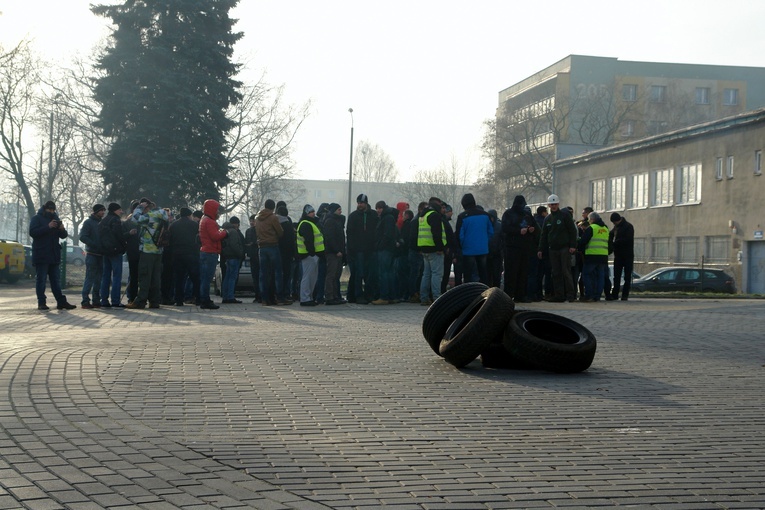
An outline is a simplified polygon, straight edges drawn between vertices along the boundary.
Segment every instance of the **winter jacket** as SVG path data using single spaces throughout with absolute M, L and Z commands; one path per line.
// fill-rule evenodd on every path
M 559 250 L 567 248 L 576 248 L 577 244 L 577 228 L 570 213 L 566 210 L 559 209 L 558 211 L 552 212 L 546 217 L 539 242 L 538 250 L 544 253 L 547 249 L 554 250 Z
M 277 215 L 284 234 L 279 240 L 279 246 L 280 254 L 283 260 L 289 259 L 291 260 L 295 257 L 296 251 L 296 236 L 295 227 L 290 217 L 286 216 Z
M 465 211 L 458 216 L 456 227 L 456 238 L 463 256 L 474 256 L 487 255 L 489 252 L 489 243 L 494 233 L 494 229 L 492 220 L 488 213 L 475 207 Z
M 325 220 L 323 229 L 326 253 L 335 255 L 338 253 L 345 254 L 346 250 L 345 234 L 344 230 L 345 220 L 345 216 L 330 213 Z
M 526 206 L 526 200 L 520 195 L 515 198 L 512 206 L 503 213 L 502 222 L 503 236 L 505 244 L 506 250 L 514 250 L 521 249 L 533 252 L 537 250 L 539 239 L 541 233 L 536 221 L 530 211 Z M 529 232 L 528 227 L 533 227 L 535 232 Z M 522 234 L 522 229 L 527 229 L 525 234 Z
M 378 218 L 376 212 L 370 208 L 368 204 L 364 210 L 355 210 L 349 214 L 347 222 L 347 248 L 349 255 L 358 252 L 370 252 L 375 250 L 376 246 L 375 241 Z
M 199 249 L 197 242 L 197 237 L 199 230 L 199 224 L 187 216 L 182 216 L 169 225 L 170 245 L 174 256 L 184 256 L 192 253 L 196 255 Z
M 86 245 L 85 250 L 88 254 L 97 255 L 102 255 L 102 249 L 100 240 L 99 225 L 102 220 L 102 218 L 96 214 L 92 214 L 89 218 L 85 220 L 80 230 L 79 237 L 80 242 Z
M 47 212 L 42 207 L 35 216 L 30 220 L 29 233 L 32 238 L 33 260 L 33 265 L 44 264 L 59 264 L 61 260 L 61 247 L 59 239 L 65 239 L 68 235 L 65 229 L 55 228 L 50 228 L 49 223 L 53 220 L 60 221 L 58 214 Z
M 247 257 L 251 260 L 257 260 L 259 257 L 259 252 L 258 248 L 257 241 L 256 227 L 251 226 L 246 230 L 244 235 L 245 241 L 245 249 Z
M 101 221 L 99 225 L 99 232 L 102 251 L 103 255 L 110 257 L 118 256 L 124 254 L 127 248 L 127 240 L 120 217 L 113 212 L 109 212 Z
M 245 256 L 245 240 L 243 235 L 239 229 L 233 226 L 233 224 L 226 222 L 222 228 L 228 232 L 227 237 L 222 242 L 221 259 L 233 259 L 244 260 Z
M 133 214 L 133 218 L 139 226 L 140 249 L 141 253 L 152 254 L 163 254 L 163 248 L 157 245 L 158 237 L 162 228 L 167 228 L 168 224 L 168 216 L 165 210 L 155 206 L 155 208 L 147 211 L 142 205 L 138 205 Z
M 226 230 L 220 228 L 216 220 L 220 205 L 216 200 L 209 199 L 205 201 L 203 208 L 203 216 L 199 224 L 199 233 L 201 244 L 200 252 L 219 254 L 221 253 L 221 242 L 228 234 Z
M 440 212 L 428 206 L 418 218 L 417 223 L 412 225 L 411 229 L 415 234 L 415 244 L 417 250 L 423 253 L 428 253 L 443 252 L 446 248 L 444 241 L 445 231 L 443 217 Z M 417 242 L 419 235 L 420 226 L 422 222 L 427 222 L 428 236 L 433 239 L 434 246 L 420 246 Z M 427 214 L 432 211 L 432 214 Z
M 396 225 L 400 232 L 402 228 L 405 220 L 404 212 L 410 208 L 408 202 L 398 202 L 396 205 L 396 209 L 398 213 Z
M 610 244 L 615 258 L 630 260 L 634 259 L 634 227 L 623 216 L 619 224 L 614 226 L 610 234 L 611 239 Z
M 279 239 L 283 236 L 284 232 L 278 217 L 272 210 L 266 209 L 262 209 L 256 216 L 256 226 L 257 240 L 259 248 L 270 247 L 278 247 L 279 243 Z
M 376 251 L 388 251 L 393 252 L 397 248 L 396 244 L 399 236 L 396 224 L 396 218 L 398 211 L 390 207 L 386 207 L 379 216 L 376 230 L 375 241 L 375 247 Z
M 311 223 L 318 228 L 319 221 L 316 217 L 312 218 L 304 213 L 298 223 L 297 236 L 298 238 L 302 238 L 302 242 L 304 243 L 307 253 L 305 254 L 298 253 L 298 258 L 303 259 L 309 256 L 322 255 L 326 250 L 316 246 L 318 245 Z M 320 234 L 323 238 L 323 233 Z

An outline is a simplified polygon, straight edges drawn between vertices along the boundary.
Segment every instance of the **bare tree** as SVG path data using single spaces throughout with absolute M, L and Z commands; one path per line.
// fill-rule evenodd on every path
M 24 137 L 26 128 L 33 122 L 38 92 L 40 72 L 40 62 L 31 50 L 28 41 L 22 41 L 18 46 L 0 57 L 0 143 L 0 171 L 17 184 L 30 218 L 36 214 L 35 198 L 49 199 L 45 196 L 34 197 L 30 188 L 28 175 L 32 170 L 25 161 Z
M 292 157 L 293 142 L 298 130 L 309 114 L 310 101 L 299 107 L 283 105 L 283 86 L 271 87 L 261 78 L 256 84 L 242 87 L 242 100 L 231 108 L 229 116 L 237 125 L 229 134 L 229 148 L 228 156 L 232 169 L 229 174 L 231 184 L 228 186 L 225 207 L 228 211 L 243 207 L 257 210 L 266 198 L 281 192 L 287 194 L 288 185 L 286 180 L 292 178 L 294 171 Z
M 449 204 L 457 211 L 462 197 L 470 188 L 470 181 L 472 174 L 468 165 L 459 161 L 457 157 L 452 154 L 449 161 L 441 164 L 435 169 L 418 171 L 415 175 L 413 181 L 401 185 L 401 191 L 404 199 L 411 204 L 417 204 L 422 201 L 426 201 L 431 197 L 437 197 Z
M 366 140 L 360 140 L 356 146 L 353 163 L 353 171 L 354 179 L 358 182 L 395 182 L 398 177 L 398 172 L 392 159 L 381 147 Z

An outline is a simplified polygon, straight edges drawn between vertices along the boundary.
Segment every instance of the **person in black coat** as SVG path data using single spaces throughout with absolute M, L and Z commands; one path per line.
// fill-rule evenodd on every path
M 193 286 L 192 299 L 197 303 L 199 294 L 199 247 L 197 240 L 199 226 L 197 222 L 191 219 L 192 212 L 189 208 L 184 207 L 180 208 L 180 217 L 169 226 L 170 242 L 174 280 L 174 305 L 183 307 L 187 279 L 191 281 Z
M 342 208 L 338 203 L 333 203 L 328 205 L 328 212 L 325 218 L 323 231 L 324 235 L 325 249 L 325 256 L 327 269 L 325 281 L 325 296 L 327 305 L 337 305 L 346 303 L 346 300 L 341 297 L 339 283 L 346 251 L 345 232 L 344 233 L 345 218 L 342 214 Z
M 624 277 L 621 300 L 628 300 L 631 285 L 634 262 L 634 226 L 618 213 L 615 212 L 611 214 L 610 219 L 614 226 L 609 235 L 609 245 L 614 255 L 614 280 L 611 295 L 612 299 L 617 299 L 619 294 L 623 273 Z
M 33 263 L 36 269 L 36 292 L 39 310 L 46 311 L 50 309 L 46 304 L 47 299 L 45 294 L 46 282 L 50 281 L 51 290 L 57 302 L 57 308 L 66 310 L 75 309 L 76 305 L 69 304 L 61 289 L 59 264 L 61 260 L 61 247 L 59 239 L 66 239 L 68 234 L 62 222 L 56 213 L 56 204 L 52 201 L 48 201 L 30 221 L 29 234 L 33 239 L 32 243 Z

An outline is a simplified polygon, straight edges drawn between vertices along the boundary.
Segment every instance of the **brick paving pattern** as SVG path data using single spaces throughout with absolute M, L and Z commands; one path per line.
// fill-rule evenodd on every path
M 624 507 L 674 509 L 765 508 L 765 342 L 765 301 L 725 300 L 635 300 L 628 303 L 532 304 L 527 307 L 556 312 L 581 322 L 597 335 L 598 349 L 593 366 L 585 373 L 564 375 L 536 371 L 484 369 L 478 361 L 459 371 L 435 355 L 420 334 L 423 306 L 404 304 L 382 307 L 351 305 L 308 309 L 241 304 L 206 312 L 190 306 L 137 311 L 113 310 L 35 311 L 34 291 L 0 286 L 0 508 L 184 508 L 322 509 L 327 508 L 467 509 Z

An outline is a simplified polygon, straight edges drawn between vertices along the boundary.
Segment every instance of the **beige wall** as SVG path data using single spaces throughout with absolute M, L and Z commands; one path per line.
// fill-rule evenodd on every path
M 755 151 L 765 149 L 765 121 L 761 120 L 753 125 L 730 128 L 701 136 L 683 137 L 650 143 L 638 144 L 623 151 L 615 149 L 595 152 L 590 156 L 562 160 L 555 172 L 555 189 L 563 204 L 574 206 L 577 216 L 583 207 L 591 204 L 591 181 L 621 175 L 627 176 L 627 207 L 616 210 L 634 225 L 636 239 L 646 239 L 646 256 L 636 261 L 636 271 L 643 274 L 656 267 L 672 265 L 690 265 L 677 260 L 677 238 L 682 237 L 699 237 L 699 255 L 705 254 L 705 239 L 711 235 L 727 239 L 729 256 L 727 262 L 708 264 L 724 269 L 736 278 L 737 288 L 741 291 L 747 288 L 743 266 L 736 257 L 739 251 L 746 253 L 746 243 L 754 241 L 755 231 L 765 229 L 765 209 L 762 198 L 765 194 L 765 176 L 754 174 Z M 653 188 L 652 171 L 665 168 L 674 168 L 673 205 L 638 209 L 630 208 L 631 176 L 641 172 L 649 172 L 649 191 Z M 677 205 L 678 169 L 681 165 L 701 163 L 702 169 L 700 203 L 687 205 Z M 655 238 L 669 238 L 669 261 L 650 260 L 651 244 Z M 726 177 L 724 167 L 722 180 L 716 179 L 716 161 L 718 157 L 727 158 L 731 154 L 734 158 L 734 173 L 731 179 Z M 607 206 L 605 211 L 600 211 L 610 226 L 608 219 L 613 209 Z M 729 224 L 730 220 L 736 228 L 735 234 Z

